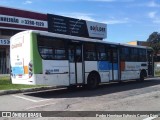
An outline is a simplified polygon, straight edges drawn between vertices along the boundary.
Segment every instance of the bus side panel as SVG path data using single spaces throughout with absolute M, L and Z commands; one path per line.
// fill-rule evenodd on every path
M 30 60 L 28 61 L 29 73 L 30 80 L 33 80 L 31 81 L 35 83 L 33 84 L 39 85 L 43 85 L 44 83 L 42 71 L 42 59 L 40 55 L 38 50 L 37 39 L 37 34 L 35 33 L 31 33 L 30 36 L 31 37 L 30 42 L 30 47 L 31 45 L 30 50 Z
M 98 70 L 101 78 L 101 82 L 109 82 L 109 79 L 110 71 L 108 70 L 112 69 L 110 67 L 110 63 L 107 61 L 98 61 Z
M 57 85 L 68 86 L 69 84 L 69 64 L 68 60 L 42 60 L 43 68 L 43 73 L 44 77 L 43 75 L 44 83 L 46 85 L 52 85 L 56 86 L 54 85 L 59 86 Z
M 100 76 L 101 82 L 109 82 L 110 78 L 110 72 L 111 74 L 110 70 L 111 72 L 110 68 L 111 70 L 110 63 L 106 61 L 97 61 L 99 62 L 95 61 L 85 61 L 85 84 L 87 84 L 87 80 L 89 73 L 93 71 L 97 71 L 98 72 Z
M 125 63 L 121 63 L 121 69 L 122 67 L 121 72 L 121 80 L 137 79 L 141 78 L 140 77 L 140 73 L 142 69 L 145 69 L 146 71 L 147 67 L 147 63 L 145 62 L 123 62 Z M 146 64 L 146 66 L 142 66 L 142 64 Z M 123 64 L 123 68 L 122 66 Z
M 85 61 L 85 84 L 87 84 L 87 79 L 90 72 L 94 71 L 98 71 L 98 66 L 97 61 Z
M 30 47 L 31 45 L 31 52 L 30 53 L 31 57 L 31 61 L 30 62 L 32 66 L 33 64 L 33 69 L 32 70 L 33 74 L 42 74 L 42 59 L 40 55 L 38 50 L 37 39 L 37 35 L 35 33 L 31 33 L 31 40 L 30 45 L 31 43 Z

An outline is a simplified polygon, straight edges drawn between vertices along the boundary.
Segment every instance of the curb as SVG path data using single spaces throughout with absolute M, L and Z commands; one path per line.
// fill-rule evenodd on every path
M 44 90 L 48 90 L 58 88 L 56 86 L 52 86 L 50 87 L 43 87 L 35 88 L 31 88 L 17 89 L 4 90 L 0 90 L 0 95 L 14 94 L 19 93 L 32 92 Z

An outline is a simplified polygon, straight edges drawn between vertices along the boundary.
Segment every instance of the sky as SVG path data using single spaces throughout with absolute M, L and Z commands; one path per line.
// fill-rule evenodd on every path
M 146 41 L 151 33 L 155 32 L 160 32 L 160 0 L 0 0 L 0 5 L 10 7 L 23 9 L 43 13 L 47 13 L 59 15 L 81 19 L 98 22 L 107 24 L 107 38 L 103 40 L 111 42 L 124 43 L 134 41 Z

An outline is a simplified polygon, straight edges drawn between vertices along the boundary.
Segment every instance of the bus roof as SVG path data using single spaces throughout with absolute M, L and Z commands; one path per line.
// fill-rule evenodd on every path
M 52 36 L 60 38 L 65 38 L 73 40 L 82 41 L 92 42 L 99 43 L 104 43 L 108 44 L 117 45 L 118 47 L 118 45 L 127 47 L 142 48 L 147 48 L 145 49 L 149 48 L 148 49 L 151 47 L 143 46 L 139 46 L 126 44 L 116 43 L 105 41 L 99 40 L 97 39 L 87 38 L 74 36 L 61 34 L 56 33 L 52 33 L 45 31 L 31 30 L 26 30 L 28 31 L 23 31 L 16 34 L 16 35 L 28 33 L 35 33 L 45 36 L 54 37 Z M 15 36 L 14 34 L 13 38 Z
M 65 38 L 73 40 L 83 41 L 92 42 L 103 43 L 107 43 L 104 41 L 96 39 L 89 38 L 79 37 L 70 35 L 66 35 L 62 34 L 54 33 L 42 31 L 32 30 L 32 32 L 37 33 L 41 34 L 39 35 L 44 35 L 45 37 L 45 35 L 53 37 L 51 36 L 54 36 L 60 38 Z M 116 45 L 120 45 L 117 43 L 107 42 L 108 43 Z

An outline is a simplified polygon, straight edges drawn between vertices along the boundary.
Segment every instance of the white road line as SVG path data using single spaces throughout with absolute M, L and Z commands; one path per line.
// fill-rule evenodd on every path
M 42 100 L 37 100 L 37 102 L 47 101 L 48 100 L 52 100 L 50 99 L 44 99 Z
M 142 120 L 152 120 L 158 117 L 149 117 Z
M 22 99 L 34 102 L 37 102 L 37 100 L 30 99 L 25 97 L 14 95 L 12 95 L 12 96 Z
M 42 107 L 55 104 L 57 103 L 52 103 L 54 102 L 51 103 L 40 105 L 35 106 L 26 108 L 25 110 L 28 110 L 36 108 Z
M 50 99 L 37 100 L 32 99 L 20 96 L 16 95 L 12 95 L 12 96 L 22 99 L 34 102 L 40 102 L 50 100 Z

